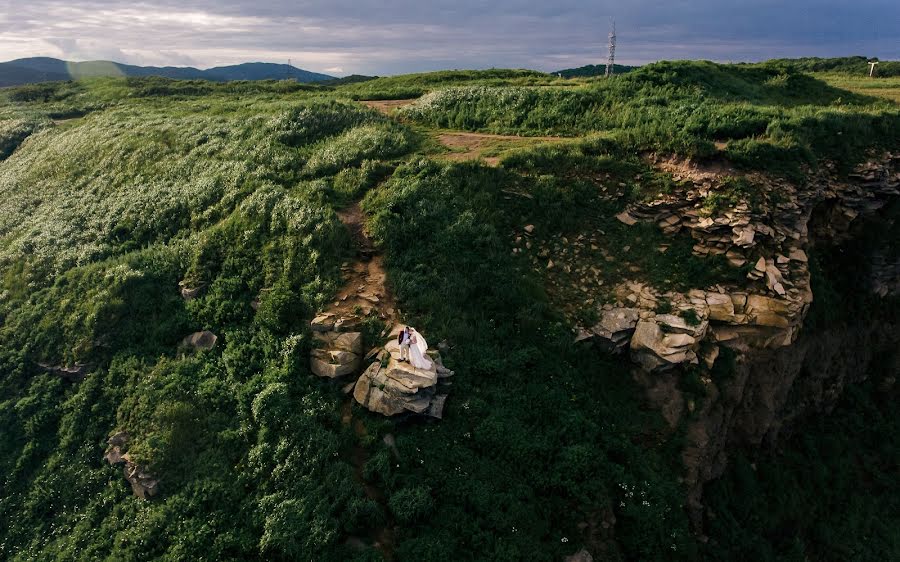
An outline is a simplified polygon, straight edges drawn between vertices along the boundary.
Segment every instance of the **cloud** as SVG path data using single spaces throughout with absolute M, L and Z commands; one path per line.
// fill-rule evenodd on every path
M 386 74 L 446 68 L 523 67 L 550 70 L 605 61 L 608 16 L 616 16 L 618 39 L 617 59 L 624 63 L 641 63 L 666 58 L 702 58 L 716 60 L 754 60 L 786 56 L 830 56 L 858 54 L 900 59 L 900 4 L 892 0 L 860 0 L 854 3 L 832 0 L 796 0 L 788 4 L 779 0 L 665 2 L 648 0 L 614 3 L 608 0 L 562 0 L 540 3 L 529 0 L 434 0 L 426 2 L 419 0 L 145 0 L 139 4 L 122 0 L 4 0 L 11 8 L 0 11 L 0 59 L 42 55 L 79 60 L 99 58 L 138 64 L 215 66 L 249 61 L 292 62 L 295 66 L 332 73 Z

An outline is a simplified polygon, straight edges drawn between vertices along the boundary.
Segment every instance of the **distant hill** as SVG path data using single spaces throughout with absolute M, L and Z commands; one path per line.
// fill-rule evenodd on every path
M 585 77 L 601 76 L 605 75 L 606 69 L 606 65 L 588 65 L 577 68 L 561 70 L 550 73 L 564 78 Z M 614 73 L 617 74 L 627 73 L 638 68 L 637 66 L 616 65 L 614 67 Z
M 355 74 L 340 78 L 334 78 L 320 82 L 322 85 L 331 86 L 335 86 L 359 83 L 374 80 L 380 77 L 376 76 L 369 76 Z
M 147 67 L 104 61 L 71 62 L 47 57 L 20 59 L 0 64 L 0 87 L 20 85 L 39 82 L 65 80 L 89 77 L 120 76 L 134 77 L 155 76 L 177 79 L 201 79 L 215 81 L 248 80 L 295 80 L 299 82 L 319 82 L 335 79 L 331 76 L 308 71 L 284 64 L 260 63 L 247 63 L 201 70 L 193 67 Z

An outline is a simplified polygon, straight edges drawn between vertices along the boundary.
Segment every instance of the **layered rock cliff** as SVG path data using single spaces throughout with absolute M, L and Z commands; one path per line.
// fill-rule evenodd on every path
M 632 205 L 617 218 L 628 225 L 653 220 L 666 234 L 690 233 L 696 255 L 724 255 L 732 266 L 746 272 L 746 282 L 695 288 L 686 292 L 662 291 L 639 281 L 624 282 L 613 289 L 614 299 L 600 308 L 596 325 L 579 327 L 578 340 L 592 340 L 606 350 L 628 353 L 634 365 L 633 375 L 673 429 L 684 423 L 686 442 L 683 455 L 690 507 L 698 528 L 701 520 L 703 484 L 723 473 L 730 448 L 774 444 L 795 419 L 831 408 L 846 386 L 865 377 L 876 355 L 896 370 L 900 345 L 896 317 L 866 318 L 820 327 L 814 333 L 803 326 L 815 297 L 811 281 L 810 252 L 817 245 L 839 245 L 853 238 L 864 221 L 879 220 L 879 213 L 900 194 L 900 155 L 882 154 L 841 180 L 828 166 L 800 185 L 758 174 L 741 175 L 723 166 L 704 167 L 653 157 L 654 165 L 673 174 L 683 187 L 678 191 Z M 900 265 L 895 252 L 872 247 L 864 283 L 854 289 L 884 299 L 898 295 Z M 690 392 L 683 391 L 686 375 L 699 379 L 701 389 Z

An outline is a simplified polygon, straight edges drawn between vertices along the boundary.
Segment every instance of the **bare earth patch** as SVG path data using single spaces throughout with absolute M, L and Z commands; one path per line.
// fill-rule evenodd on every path
M 670 173 L 678 180 L 685 179 L 700 183 L 711 180 L 717 180 L 724 176 L 732 176 L 738 173 L 724 160 L 717 160 L 698 162 L 684 158 L 671 156 L 663 157 L 654 154 L 647 157 L 648 162 L 659 170 Z
M 362 104 L 370 108 L 381 112 L 387 115 L 391 115 L 394 111 L 410 104 L 414 103 L 417 99 L 404 99 L 400 100 L 371 100 L 361 101 Z
M 443 155 L 446 160 L 461 161 L 476 159 L 481 159 L 490 166 L 497 166 L 500 160 L 499 152 L 525 147 L 547 142 L 560 142 L 568 139 L 557 137 L 526 137 L 466 132 L 445 132 L 438 134 L 437 138 L 443 145 L 450 149 L 450 153 Z

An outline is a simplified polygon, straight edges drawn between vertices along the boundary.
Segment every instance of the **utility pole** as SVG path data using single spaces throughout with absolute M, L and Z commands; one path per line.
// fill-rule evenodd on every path
M 606 77 L 610 77 L 614 74 L 615 56 L 616 41 L 615 20 L 611 18 L 610 21 L 611 29 L 610 27 L 608 50 L 608 59 L 605 73 Z
M 869 74 L 868 74 L 870 78 L 874 76 L 875 72 L 875 68 L 878 63 L 879 65 L 879 61 L 870 61 L 868 62 L 869 68 Z

